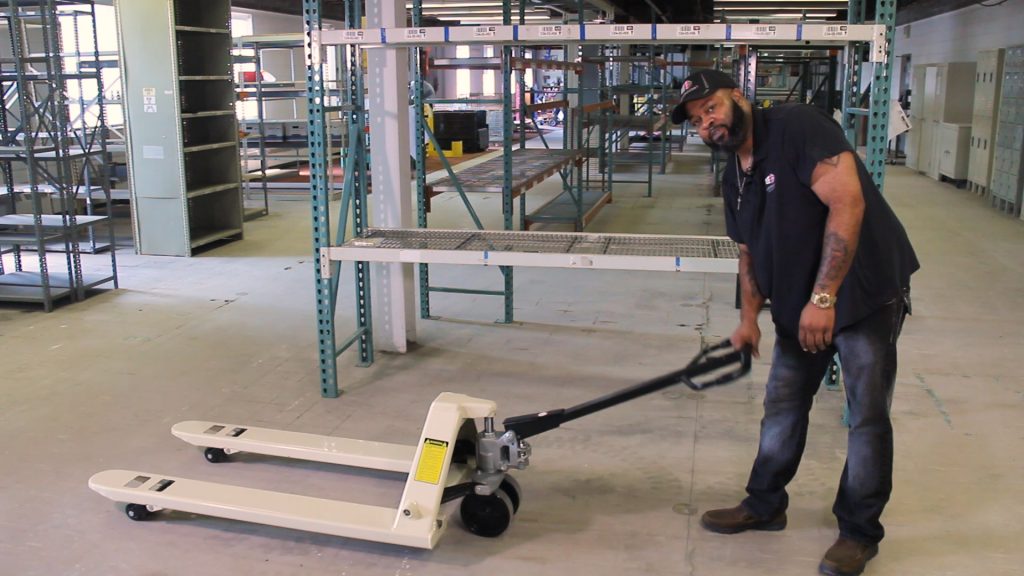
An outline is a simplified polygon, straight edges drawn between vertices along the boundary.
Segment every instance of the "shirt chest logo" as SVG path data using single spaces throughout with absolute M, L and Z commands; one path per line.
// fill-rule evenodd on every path
M 764 180 L 766 191 L 771 194 L 775 189 L 775 183 L 776 179 L 774 174 L 768 174 Z

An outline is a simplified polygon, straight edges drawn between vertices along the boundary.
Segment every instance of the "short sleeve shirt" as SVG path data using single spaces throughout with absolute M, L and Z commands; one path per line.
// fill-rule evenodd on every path
M 770 299 L 772 317 L 781 334 L 796 338 L 801 313 L 812 293 L 820 262 L 828 210 L 811 188 L 811 175 L 820 161 L 852 150 L 840 126 L 819 108 L 802 104 L 787 104 L 762 110 L 753 109 L 753 166 L 749 176 L 739 171 L 735 155 L 731 156 L 724 171 L 722 184 L 727 233 L 733 240 L 748 247 L 752 256 L 756 282 L 762 294 Z M 900 296 L 909 285 L 909 277 L 920 265 L 903 227 L 876 187 L 859 157 L 854 153 L 865 206 L 858 247 L 849 271 L 836 295 L 836 331 L 853 324 Z

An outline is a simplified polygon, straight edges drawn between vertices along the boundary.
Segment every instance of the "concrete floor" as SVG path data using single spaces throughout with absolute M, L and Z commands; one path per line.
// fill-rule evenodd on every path
M 522 507 L 508 533 L 497 539 L 479 539 L 454 524 L 432 552 L 171 512 L 137 524 L 126 519 L 120 506 L 90 491 L 85 482 L 97 470 L 123 468 L 395 507 L 404 477 L 249 455 L 218 466 L 205 462 L 200 451 L 170 436 L 169 426 L 183 419 L 207 419 L 315 433 L 414 444 L 430 401 L 444 390 L 496 400 L 499 418 L 574 404 L 676 368 L 689 360 L 701 344 L 728 336 L 736 321 L 732 276 L 517 269 L 515 325 L 499 325 L 500 299 L 437 295 L 432 309 L 441 319 L 419 322 L 418 342 L 408 355 L 380 354 L 371 368 L 355 368 L 351 352 L 340 359 L 341 399 L 321 398 L 317 370 L 308 205 L 276 202 L 269 217 L 246 224 L 246 239 L 186 260 L 119 254 L 122 288 L 45 314 L 33 308 L 0 307 L 0 459 L 0 573 L 15 575 L 389 575 L 510 574 L 675 575 L 812 574 L 837 533 L 830 509 L 845 453 L 841 392 L 820 391 L 803 465 L 791 487 L 790 525 L 782 532 L 724 536 L 707 533 L 697 523 L 703 510 L 737 503 L 755 451 L 767 364 L 762 360 L 742 382 L 701 393 L 672 388 L 535 437 L 532 466 L 517 475 L 524 490 Z M 1024 342 L 1024 223 L 998 214 L 973 194 L 893 166 L 885 192 L 910 232 L 924 267 L 914 278 L 914 315 L 906 324 L 893 409 L 897 448 L 894 497 L 883 518 L 889 533 L 868 575 L 1024 574 L 1024 482 L 1023 380 L 1014 373 Z M 638 187 L 622 187 L 589 231 L 722 234 L 720 202 L 710 194 L 705 162 L 699 157 L 678 155 L 649 200 Z M 434 268 L 437 281 L 495 288 L 500 284 L 496 270 Z M 469 227 L 457 198 L 440 197 L 431 220 L 436 227 Z M 338 333 L 351 329 L 351 290 L 343 289 Z M 474 199 L 495 226 L 496 197 Z M 553 182 L 530 195 L 531 205 L 554 192 Z

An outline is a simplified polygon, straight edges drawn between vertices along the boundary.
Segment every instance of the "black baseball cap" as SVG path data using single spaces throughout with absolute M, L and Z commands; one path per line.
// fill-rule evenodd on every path
M 681 88 L 679 104 L 673 109 L 671 119 L 674 124 L 680 124 L 687 120 L 687 113 L 685 103 L 704 98 L 723 88 L 733 89 L 739 87 L 730 75 L 720 71 L 711 69 L 704 69 L 693 73 L 684 80 Z

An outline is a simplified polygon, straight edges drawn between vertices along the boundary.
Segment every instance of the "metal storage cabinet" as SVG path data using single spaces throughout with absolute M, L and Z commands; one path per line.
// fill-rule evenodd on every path
M 995 116 L 1000 96 L 1003 70 L 1004 49 L 979 51 L 977 68 L 975 76 L 975 94 L 968 166 L 968 179 L 971 189 L 980 194 L 987 194 L 990 187 L 992 171 L 992 163 L 997 124 Z
M 910 101 L 910 118 L 912 129 L 908 132 L 906 152 L 906 167 L 916 170 L 923 170 L 920 166 L 922 133 L 924 122 L 925 90 L 927 66 L 914 66 L 913 73 Z
M 971 132 L 971 125 L 967 124 L 939 123 L 939 129 L 937 147 L 936 151 L 939 174 L 953 180 L 966 180 L 967 174 L 969 151 L 969 144 Z
M 1021 168 L 1024 161 L 1024 45 L 1006 49 L 998 113 L 998 126 L 995 141 L 994 163 L 991 184 L 991 202 L 995 208 L 1016 216 L 1021 214 L 1022 177 Z
M 932 120 L 927 119 L 923 119 L 920 124 L 920 137 L 917 167 L 919 171 L 934 179 L 939 179 L 938 164 L 936 153 L 936 144 L 938 127 L 938 123 Z
M 237 124 L 231 62 L 230 5 L 229 0 L 117 0 L 116 6 L 125 84 L 124 96 L 128 131 L 128 158 L 136 248 L 140 254 L 190 256 L 196 248 L 221 240 L 241 238 L 243 214 L 240 178 Z
M 926 78 L 925 117 L 935 121 L 961 124 L 970 122 L 973 113 L 975 62 L 954 62 L 934 66 L 934 76 L 930 70 Z

